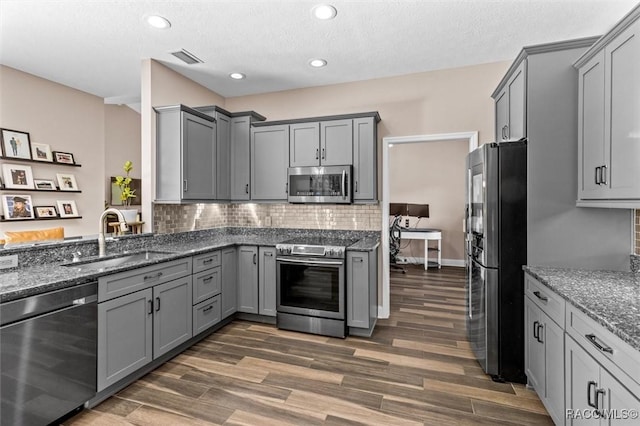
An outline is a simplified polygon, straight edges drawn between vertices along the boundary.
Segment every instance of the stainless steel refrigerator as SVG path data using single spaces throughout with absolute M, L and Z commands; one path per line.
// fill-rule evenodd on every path
M 526 141 L 485 144 L 470 153 L 467 159 L 467 194 L 465 226 L 467 260 L 467 332 L 473 350 L 484 371 L 497 381 L 526 382 L 524 370 L 524 278 L 522 267 L 527 261 L 527 150 Z

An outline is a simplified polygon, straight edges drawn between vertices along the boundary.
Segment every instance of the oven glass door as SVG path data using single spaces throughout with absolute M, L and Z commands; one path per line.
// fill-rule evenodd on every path
M 280 312 L 328 318 L 345 319 L 344 261 L 337 259 L 320 259 L 296 257 L 294 258 L 278 258 L 277 278 L 278 282 L 277 291 L 277 310 Z

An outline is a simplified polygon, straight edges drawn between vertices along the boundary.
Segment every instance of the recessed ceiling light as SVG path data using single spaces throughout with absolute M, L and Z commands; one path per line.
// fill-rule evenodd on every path
M 309 61 L 309 65 L 312 67 L 319 68 L 323 67 L 327 65 L 327 61 L 326 60 L 317 58 L 318 59 L 313 59 Z
M 312 7 L 312 14 L 318 19 L 322 20 L 326 20 L 333 19 L 337 15 L 337 11 L 335 7 L 327 4 L 320 4 Z
M 159 29 L 167 29 L 171 27 L 171 23 L 165 18 L 161 16 L 157 15 L 151 15 L 146 18 L 148 24 L 154 28 Z
M 229 74 L 229 78 L 230 77 L 237 80 L 245 79 L 246 77 L 244 74 L 236 72 Z

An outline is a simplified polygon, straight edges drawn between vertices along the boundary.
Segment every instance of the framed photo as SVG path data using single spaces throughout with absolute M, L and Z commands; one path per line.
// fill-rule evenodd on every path
M 56 209 L 54 206 L 35 206 L 34 208 L 36 217 L 39 218 L 57 218 L 58 216 Z
M 11 189 L 34 189 L 32 170 L 30 166 L 11 164 L 2 164 L 3 178 L 6 188 Z
M 62 191 L 79 191 L 78 186 L 74 175 L 66 173 L 57 173 L 58 188 Z
M 2 152 L 5 157 L 10 158 L 31 159 L 31 150 L 29 133 L 15 130 L 6 129 L 2 128 L 0 133 L 0 137 L 2 140 Z
M 5 220 L 34 219 L 33 204 L 32 206 L 31 196 L 27 195 L 2 195 L 2 200 L 3 210 L 5 213 Z
M 34 183 L 35 189 L 40 190 L 50 191 L 54 191 L 57 189 L 54 181 L 49 179 L 34 179 Z
M 57 151 L 53 151 L 53 155 L 54 161 L 58 163 L 71 164 L 75 164 L 73 154 L 69 153 L 61 152 Z
M 32 155 L 32 159 L 36 161 L 53 162 L 53 157 L 51 149 L 48 144 L 32 143 L 31 145 Z
M 61 218 L 72 217 L 77 217 L 79 216 L 77 208 L 75 201 L 69 200 L 58 200 L 56 202 L 58 211 Z

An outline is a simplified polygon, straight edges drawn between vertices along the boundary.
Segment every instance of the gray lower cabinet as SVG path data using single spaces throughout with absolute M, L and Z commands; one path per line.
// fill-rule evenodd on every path
M 97 390 L 100 391 L 129 375 L 153 360 L 153 290 L 149 288 L 144 290 L 106 301 L 98 304 L 98 329 Z
M 193 275 L 193 305 L 204 301 L 221 292 L 222 274 L 222 270 L 221 265 Z
M 216 112 L 216 199 L 221 200 L 230 200 L 231 196 L 231 178 L 230 173 L 231 151 L 231 118 L 219 112 Z
M 346 259 L 347 313 L 347 324 L 349 328 L 349 334 L 356 335 L 370 336 L 376 323 L 378 302 L 377 301 L 377 270 L 377 249 L 369 252 L 364 252 L 348 251 Z
M 153 287 L 154 306 L 153 321 L 153 347 L 154 359 L 192 338 L 192 276 L 183 278 Z
M 235 201 L 250 200 L 250 160 L 251 116 L 241 116 L 239 117 L 232 117 L 231 122 L 230 176 L 231 180 L 230 185 L 230 200 Z
M 267 316 L 276 316 L 276 252 L 275 247 L 260 247 L 258 251 L 259 253 L 259 273 L 258 280 L 259 314 Z
M 353 119 L 353 197 L 354 201 L 377 201 L 377 125 L 374 117 Z
M 215 119 L 183 105 L 154 108 L 157 114 L 156 121 L 156 193 L 155 200 L 159 202 L 179 202 L 185 200 L 216 200 L 216 155 L 215 148 L 216 126 Z
M 222 258 L 221 273 L 221 318 L 223 319 L 235 313 L 237 309 L 238 292 L 237 287 L 237 267 L 238 263 L 237 258 L 237 249 L 234 247 L 222 249 L 221 254 Z
M 288 198 L 287 170 L 289 163 L 289 125 L 276 125 L 272 126 L 256 127 L 251 129 L 251 200 L 258 200 L 273 201 L 277 200 L 284 201 Z
M 221 295 L 217 295 L 199 303 L 193 307 L 193 334 L 194 336 L 209 329 L 211 327 L 221 321 Z
M 255 246 L 240 246 L 238 249 L 238 263 L 237 286 L 237 311 L 246 313 L 259 314 L 258 303 L 258 248 Z

